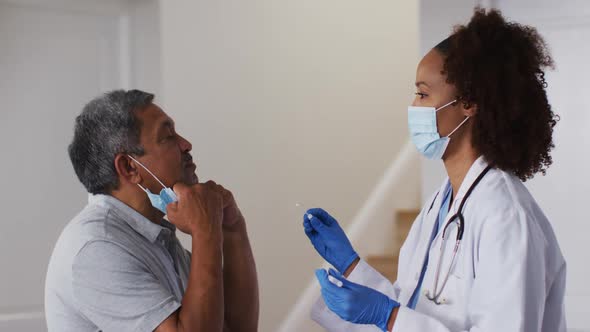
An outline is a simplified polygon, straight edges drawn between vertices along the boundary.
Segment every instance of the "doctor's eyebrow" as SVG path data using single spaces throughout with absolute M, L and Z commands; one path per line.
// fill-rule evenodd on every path
M 429 87 L 429 86 L 426 82 L 422 81 L 419 81 L 415 83 L 415 86 L 418 87 L 421 85 L 423 85 L 427 87 Z

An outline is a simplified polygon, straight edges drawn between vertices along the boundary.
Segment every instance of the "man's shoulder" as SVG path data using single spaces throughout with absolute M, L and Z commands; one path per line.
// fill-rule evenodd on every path
M 133 247 L 135 244 L 136 233 L 116 210 L 105 206 L 95 205 L 87 205 L 76 217 L 75 216 L 65 228 L 63 232 L 67 238 L 74 239 L 80 242 L 80 247 L 83 247 L 86 243 L 97 241 L 110 242 L 125 247 L 129 246 Z
M 62 261 L 60 265 L 71 265 L 74 259 L 79 252 L 90 243 L 98 242 L 105 243 L 111 243 L 123 247 L 133 247 L 133 232 L 125 222 L 114 215 L 113 211 L 107 207 L 89 204 L 76 215 L 64 228 L 56 243 L 51 261 Z

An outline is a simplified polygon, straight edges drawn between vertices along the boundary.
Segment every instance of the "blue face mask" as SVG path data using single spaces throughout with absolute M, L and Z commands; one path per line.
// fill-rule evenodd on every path
M 145 188 L 139 184 L 138 185 L 141 189 L 145 191 L 153 207 L 154 207 L 161 211 L 162 213 L 167 214 L 166 208 L 168 204 L 179 201 L 174 192 L 171 188 L 167 187 L 146 167 L 142 163 L 138 161 L 134 158 L 128 154 L 129 157 L 141 166 L 153 177 L 154 177 L 163 188 L 159 195 L 152 193 L 149 189 Z
M 448 136 L 442 137 L 438 133 L 436 112 L 456 102 L 455 100 L 442 106 L 437 109 L 433 107 L 428 107 L 408 106 L 408 123 L 411 139 L 420 153 L 430 159 L 442 159 L 450 140 L 450 136 L 456 132 L 470 117 L 466 117 Z

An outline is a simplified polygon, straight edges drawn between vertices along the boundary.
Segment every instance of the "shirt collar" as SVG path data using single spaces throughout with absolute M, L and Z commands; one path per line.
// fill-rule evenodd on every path
M 170 237 L 174 234 L 176 227 L 163 218 L 160 224 L 157 224 L 151 221 L 121 201 L 114 197 L 109 195 L 98 194 L 96 195 L 89 195 L 88 199 L 89 205 L 100 205 L 109 208 L 113 212 L 121 219 L 125 221 L 130 227 L 153 243 L 160 237 Z

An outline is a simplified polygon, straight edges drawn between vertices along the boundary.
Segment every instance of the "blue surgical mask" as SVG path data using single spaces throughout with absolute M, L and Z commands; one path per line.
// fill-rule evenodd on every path
M 178 200 L 177 196 L 171 188 L 167 187 L 146 167 L 142 163 L 138 161 L 134 158 L 129 155 L 128 156 L 142 167 L 153 177 L 154 177 L 163 188 L 159 195 L 152 193 L 149 189 L 145 188 L 139 184 L 138 185 L 141 189 L 145 191 L 153 207 L 154 207 L 161 211 L 162 213 L 167 214 L 166 208 L 168 204 L 179 201 Z
M 411 139 L 420 153 L 430 159 L 441 159 L 448 146 L 450 140 L 450 136 L 456 132 L 470 117 L 466 117 L 448 136 L 442 137 L 438 133 L 436 112 L 456 102 L 456 99 L 436 109 L 433 107 L 428 107 L 408 106 L 408 123 Z

